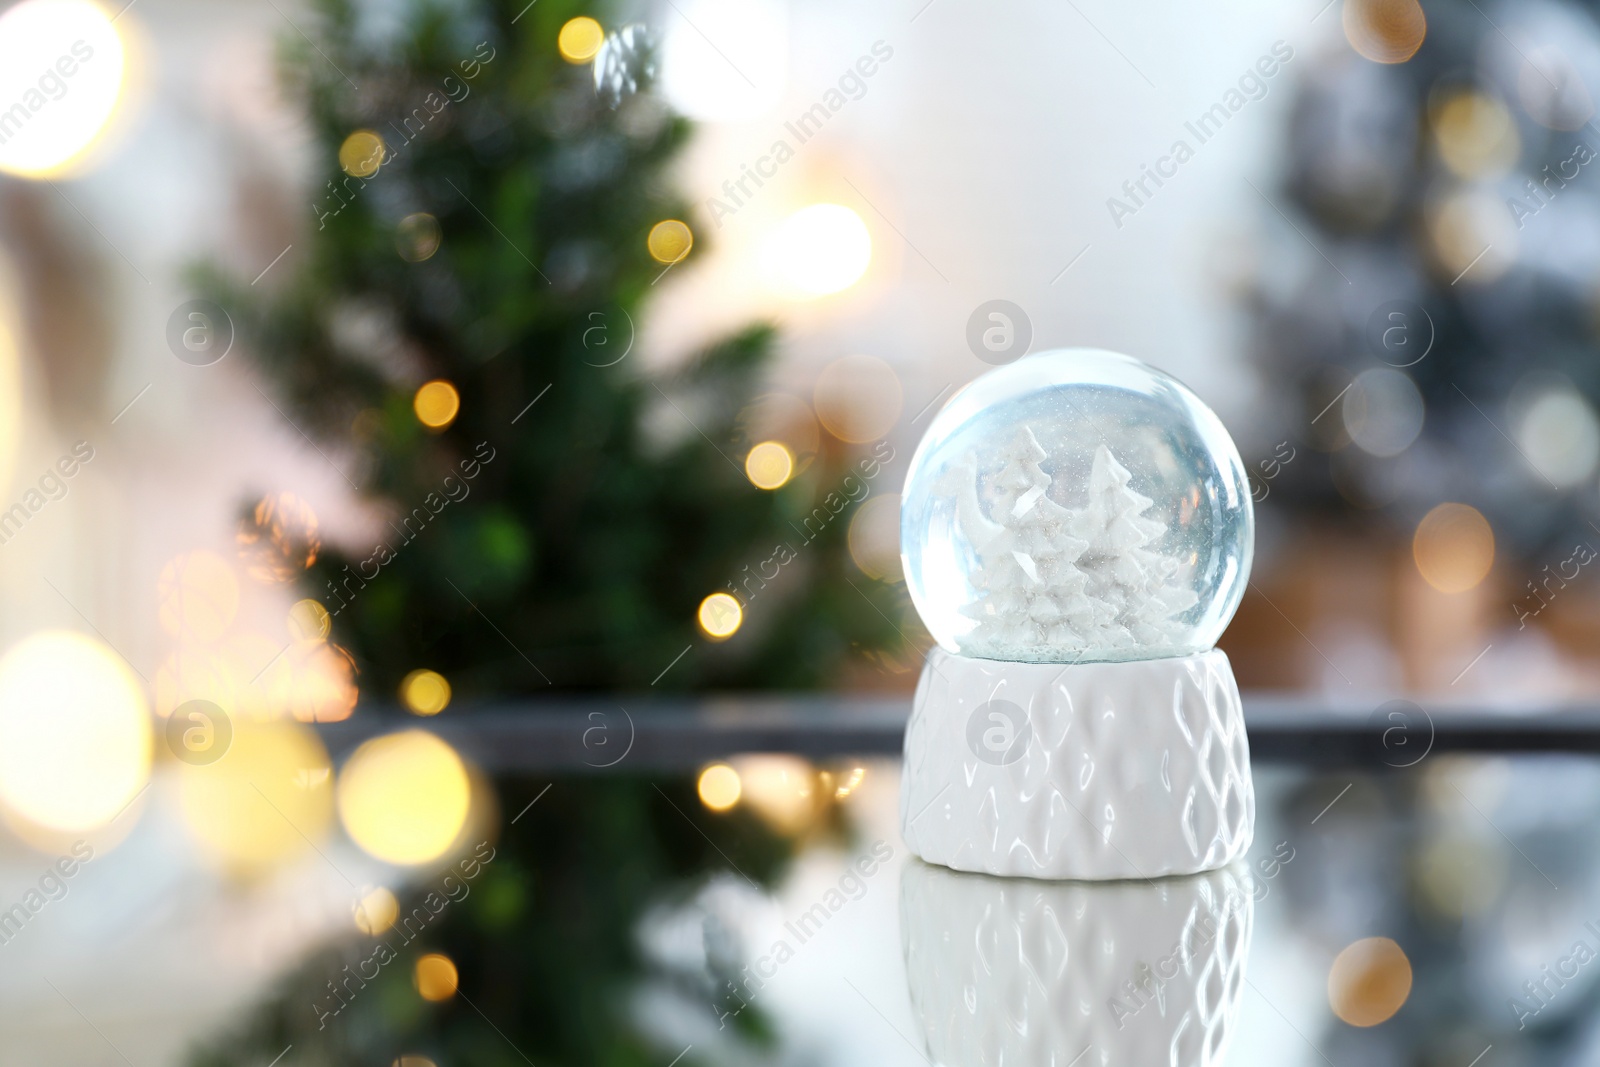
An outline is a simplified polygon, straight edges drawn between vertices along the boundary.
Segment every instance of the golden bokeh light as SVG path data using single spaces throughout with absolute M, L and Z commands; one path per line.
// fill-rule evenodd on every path
M 341 722 L 351 715 L 359 696 L 355 680 L 355 667 L 349 653 L 339 646 L 324 642 L 309 642 L 289 650 L 281 660 L 286 680 L 281 703 L 294 719 L 304 722 Z
M 437 1067 L 436 1062 L 425 1056 L 408 1054 L 399 1057 L 393 1062 L 392 1067 Z
M 323 604 L 312 598 L 298 600 L 290 609 L 287 618 L 287 626 L 290 637 L 297 642 L 316 642 L 326 640 L 331 631 L 331 615 Z
M 1346 0 L 1343 10 L 1343 26 L 1345 35 L 1352 48 L 1363 57 L 1376 63 L 1393 64 L 1406 62 L 1419 50 L 1426 36 L 1427 25 L 1422 6 L 1415 0 Z
M 736 598 L 728 594 L 719 592 L 708 595 L 698 607 L 697 620 L 704 633 L 715 639 L 724 639 L 734 634 L 742 624 L 742 607 Z
M 1465 179 L 1490 178 L 1506 173 L 1516 163 L 1520 153 L 1520 142 L 1511 113 L 1499 100 L 1479 92 L 1459 91 L 1449 95 L 1431 109 L 1434 138 L 1440 157 L 1454 174 Z
M 819 801 L 825 799 L 815 767 L 801 757 L 782 754 L 759 754 L 740 757 L 731 761 L 741 784 L 741 801 L 778 832 L 791 835 L 806 829 L 816 819 Z M 833 791 L 829 787 L 825 797 L 831 797 Z
M 413 401 L 413 409 L 420 422 L 431 430 L 443 430 L 455 420 L 460 408 L 460 398 L 457 389 L 449 382 L 441 379 L 429 381 L 417 389 Z
M 90 0 L 24 0 L 0 15 L 0 97 L 9 108 L 6 136 L 0 146 L 0 172 L 32 178 L 47 178 L 70 173 L 82 162 L 109 126 L 126 88 L 127 60 L 125 47 L 109 12 Z
M 604 41 L 604 31 L 599 22 L 587 16 L 580 16 L 567 21 L 561 28 L 558 35 L 558 49 L 563 59 L 572 64 L 581 64 L 590 61 L 600 49 Z
M 813 298 L 839 292 L 853 285 L 865 274 L 872 258 L 872 244 L 870 232 L 858 214 L 846 206 L 825 203 L 812 205 L 797 211 L 777 226 L 766 243 L 762 258 L 762 269 L 770 284 L 780 291 L 804 299 Z
M 386 147 L 381 137 L 374 131 L 363 129 L 349 134 L 339 148 L 338 158 L 341 169 L 350 176 L 364 179 L 376 174 L 386 159 Z
M 263 497 L 250 514 L 241 521 L 236 537 L 238 552 L 250 577 L 263 582 L 280 584 L 293 581 L 315 562 L 321 546 L 318 519 L 309 504 L 292 492 L 285 491 Z
M 356 905 L 353 916 L 356 927 L 367 935 L 376 936 L 391 928 L 398 917 L 399 908 L 398 901 L 393 892 L 385 887 L 377 887 L 363 895 Z
M 1417 527 L 1413 541 L 1413 554 L 1418 571 L 1427 583 L 1442 593 L 1459 593 L 1476 587 L 1488 574 L 1494 562 L 1495 544 L 1493 532 L 1488 522 L 1477 509 L 1462 503 L 1443 503 L 1430 510 Z
M 899 494 L 882 494 L 868 499 L 859 506 L 851 520 L 847 538 L 848 549 L 854 563 L 868 577 L 878 580 L 897 582 L 903 579 L 903 566 L 900 551 L 900 516 L 901 498 Z
M 409 711 L 420 716 L 431 716 L 442 712 L 450 703 L 452 692 L 448 682 L 440 673 L 425 668 L 410 671 L 402 681 L 400 688 L 401 699 Z
M 331 823 L 330 764 L 328 755 L 318 736 L 306 726 L 288 721 L 263 722 L 234 720 L 232 742 L 219 760 L 205 765 L 184 765 L 179 776 L 179 802 L 184 824 L 205 854 L 225 869 L 255 875 L 296 859 L 325 838 Z
M 457 992 L 459 977 L 456 965 L 446 956 L 439 953 L 430 953 L 422 956 L 416 962 L 414 972 L 414 983 L 420 995 L 429 1002 L 439 1002 L 451 999 Z
M 441 242 L 441 228 L 435 216 L 424 212 L 406 215 L 398 224 L 396 234 L 396 247 L 401 257 L 409 262 L 424 262 L 437 252 Z
M 875 441 L 886 435 L 899 419 L 903 403 L 902 387 L 896 372 L 883 360 L 868 355 L 851 355 L 831 362 L 819 373 L 814 392 L 814 404 L 817 417 L 828 431 L 842 441 L 859 444 Z
M 740 777 L 734 769 L 726 764 L 718 763 L 706 767 L 700 774 L 697 785 L 698 794 L 703 804 L 710 810 L 719 812 L 729 810 L 738 803 L 742 790 Z
M 102 826 L 116 816 L 145 786 L 152 762 L 153 738 L 148 708 L 139 679 L 116 653 L 95 639 L 67 631 L 44 631 L 22 640 L 0 659 L 0 802 L 31 822 L 54 830 L 79 831 Z
M 794 457 L 786 446 L 776 441 L 763 441 L 750 450 L 746 458 L 745 471 L 752 484 L 761 489 L 774 490 L 786 484 L 794 474 Z
M 666 264 L 674 264 L 686 258 L 693 246 L 693 234 L 689 227 L 680 220 L 670 219 L 656 223 L 649 232 L 647 239 L 647 247 L 650 255 L 659 262 Z
M 747 449 L 768 441 L 780 442 L 789 452 L 794 465 L 794 475 L 804 471 L 820 448 L 820 427 L 808 402 L 793 394 L 778 392 L 769 392 L 758 396 L 742 409 L 737 417 L 738 441 Z
M 197 549 L 173 559 L 161 571 L 157 583 L 158 620 L 168 633 L 182 638 L 207 642 L 218 640 L 232 623 L 239 604 L 238 581 L 231 566 L 217 554 Z
M 470 803 L 470 782 L 464 763 L 449 745 L 429 732 L 413 729 L 382 736 L 363 743 L 349 758 L 339 776 L 337 791 L 338 812 L 348 834 L 363 850 L 383 861 L 396 864 L 420 864 L 437 858 L 448 849 L 466 824 Z
M 1388 1020 L 1405 1004 L 1412 986 L 1412 968 L 1404 951 L 1391 939 L 1379 937 L 1357 940 L 1339 953 L 1331 966 L 1328 981 L 1329 1004 L 1339 1018 L 1352 1026 L 1371 1027 Z

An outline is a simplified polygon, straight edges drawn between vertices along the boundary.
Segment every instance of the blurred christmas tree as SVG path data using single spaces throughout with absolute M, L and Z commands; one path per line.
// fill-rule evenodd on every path
M 1488 518 L 1500 546 L 1534 573 L 1569 556 L 1575 541 L 1593 541 L 1594 479 L 1600 459 L 1600 367 L 1596 339 L 1596 283 L 1600 257 L 1592 223 L 1600 192 L 1587 161 L 1600 152 L 1600 135 L 1591 121 L 1600 87 L 1600 30 L 1589 7 L 1567 4 L 1490 12 L 1468 3 L 1420 7 L 1411 0 L 1353 0 L 1328 16 L 1341 19 L 1349 48 L 1302 52 L 1305 65 L 1287 133 L 1287 179 L 1269 198 L 1301 232 L 1282 227 L 1255 286 L 1257 354 L 1274 391 L 1297 390 L 1300 404 L 1277 406 L 1246 451 L 1269 456 L 1279 441 L 1313 445 L 1291 463 L 1262 462 L 1274 504 L 1324 519 L 1380 510 L 1408 538 L 1425 511 L 1443 500 L 1470 503 Z
M 266 299 L 244 281 L 209 275 L 206 288 L 232 313 L 253 356 L 277 385 L 280 406 L 330 453 L 358 458 L 355 480 L 392 515 L 372 552 L 322 555 L 307 585 L 334 615 L 334 638 L 354 652 L 365 693 L 388 697 L 408 671 L 424 666 L 444 673 L 459 692 L 494 694 L 536 690 L 815 686 L 835 677 L 854 651 L 880 649 L 894 640 L 894 599 L 884 586 L 847 575 L 846 521 L 803 527 L 819 496 L 836 487 L 853 459 L 833 444 L 778 491 L 756 489 L 742 466 L 763 427 L 756 392 L 774 340 L 769 328 L 749 328 L 664 378 L 644 373 L 634 337 L 645 300 L 699 252 L 664 173 L 690 132 L 652 93 L 628 90 L 649 76 L 650 50 L 639 26 L 612 35 L 595 61 L 601 29 L 571 0 L 426 6 L 410 14 L 397 40 L 381 40 L 347 0 L 326 0 L 320 43 L 297 49 L 287 73 L 324 150 L 307 261 L 283 293 Z M 772 582 L 734 637 L 717 645 L 696 628 L 697 605 L 717 590 L 745 598 Z M 742 584 L 781 542 L 798 547 L 780 575 Z
M 362 492 L 391 510 L 390 536 L 369 555 L 322 554 L 306 585 L 333 613 L 333 637 L 354 653 L 364 693 L 384 703 L 408 671 L 433 668 L 465 696 L 608 689 L 794 688 L 827 683 L 856 655 L 890 647 L 899 604 L 886 586 L 848 573 L 847 516 L 815 508 L 863 461 L 828 443 L 813 456 L 762 442 L 772 425 L 756 392 L 774 337 L 757 327 L 717 345 L 671 376 L 650 377 L 633 345 L 644 301 L 695 253 L 684 207 L 663 176 L 690 130 L 648 93 L 649 41 L 637 26 L 603 39 L 583 0 L 474 0 L 413 10 L 389 38 L 348 0 L 322 0 L 316 43 L 292 39 L 286 79 L 307 110 L 323 158 L 307 263 L 275 297 L 210 270 L 202 278 L 274 385 L 278 405 L 348 469 Z M 388 1063 L 409 1052 L 450 1063 L 660 1063 L 630 1024 L 630 996 L 645 968 L 635 930 L 649 902 L 718 868 L 766 881 L 780 865 L 790 844 L 741 810 L 706 820 L 691 781 L 661 786 L 623 775 L 559 782 L 539 804 L 545 782 L 497 781 L 501 810 L 523 812 L 463 903 L 448 905 L 413 944 L 392 929 L 361 938 L 355 926 L 297 969 L 237 1033 L 210 1042 L 197 1064 L 267 1063 L 293 1043 L 293 1063 Z M 454 961 L 460 986 L 433 1003 L 415 965 L 430 950 Z M 402 921 L 440 893 L 446 869 L 419 872 L 398 903 Z M 737 1017 L 729 1030 L 760 1038 L 759 1009 Z M 361 978 L 380 942 L 393 946 L 377 977 Z M 700 990 L 710 1022 L 722 991 Z M 245 536 L 253 551 L 289 537 Z M 700 608 L 717 591 L 734 599 Z

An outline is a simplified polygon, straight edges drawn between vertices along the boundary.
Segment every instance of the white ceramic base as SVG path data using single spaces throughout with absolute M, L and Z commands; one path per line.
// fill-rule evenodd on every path
M 1253 839 L 1254 795 L 1240 701 L 1230 664 L 1221 650 L 1160 660 L 1072 665 L 1003 662 L 956 656 L 935 648 L 927 660 L 907 727 L 901 793 L 901 834 L 911 850 L 929 863 L 995 875 L 1092 880 L 1142 878 L 1215 870 L 1244 855 Z
M 1255 905 L 1246 873 L 1236 868 L 1185 878 L 1100 884 L 1039 882 L 960 873 L 912 861 L 904 869 L 901 886 L 901 928 L 912 1007 L 921 1024 L 931 1063 L 970 1067 L 1210 1067 L 1220 1063 L 1238 1017 Z

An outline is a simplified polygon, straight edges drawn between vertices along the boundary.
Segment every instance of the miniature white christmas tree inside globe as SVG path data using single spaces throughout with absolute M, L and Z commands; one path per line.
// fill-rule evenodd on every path
M 910 465 L 902 500 L 902 549 L 906 579 L 914 604 L 933 637 L 949 652 L 980 659 L 1054 663 L 1125 661 L 1182 656 L 1211 649 L 1236 610 L 1247 582 L 1253 547 L 1253 514 L 1245 470 L 1232 439 L 1214 413 L 1181 383 L 1139 360 L 1102 350 L 1074 349 L 1039 353 L 987 373 L 958 393 L 933 420 Z

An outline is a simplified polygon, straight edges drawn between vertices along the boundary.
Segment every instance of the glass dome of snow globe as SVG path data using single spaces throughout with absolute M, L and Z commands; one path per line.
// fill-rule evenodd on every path
M 1055 663 L 1130 661 L 1190 655 L 1213 647 L 1238 606 L 1247 582 L 1253 551 L 1254 519 L 1245 470 L 1234 442 L 1216 415 L 1183 384 L 1141 361 L 1105 350 L 1069 349 L 1037 353 L 989 372 L 969 384 L 938 413 L 912 459 L 903 493 L 901 534 L 904 571 L 913 603 L 934 638 L 949 652 L 980 659 Z

